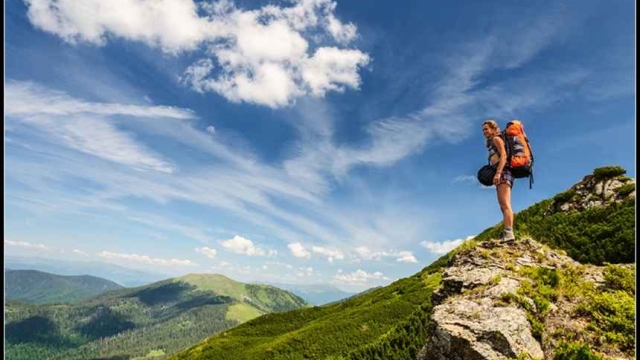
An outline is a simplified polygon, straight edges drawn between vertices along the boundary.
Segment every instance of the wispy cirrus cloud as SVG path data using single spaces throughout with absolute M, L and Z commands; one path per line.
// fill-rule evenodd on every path
M 65 93 L 28 82 L 9 81 L 6 87 L 6 106 L 5 113 L 10 120 L 33 127 L 45 133 L 59 144 L 106 160 L 130 166 L 139 170 L 153 170 L 168 173 L 175 172 L 175 166 L 136 140 L 133 134 L 123 131 L 103 117 L 107 115 L 128 115 L 138 117 L 163 117 L 183 119 L 193 118 L 191 111 L 166 107 L 140 106 L 86 102 L 72 97 Z
M 43 244 L 35 244 L 30 242 L 22 241 L 17 241 L 5 239 L 4 242 L 5 246 L 11 246 L 32 249 L 50 251 L 54 250 Z
M 111 103 L 90 102 L 75 98 L 64 92 L 46 87 L 32 81 L 22 81 L 8 80 L 5 84 L 5 115 L 20 116 L 52 115 L 65 116 L 84 114 L 108 116 L 115 115 L 126 115 L 136 117 L 189 119 L 196 118 L 192 110 L 166 106 L 146 106 Z

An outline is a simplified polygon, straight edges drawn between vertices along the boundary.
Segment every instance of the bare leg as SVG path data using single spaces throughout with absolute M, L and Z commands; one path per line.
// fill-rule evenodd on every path
M 496 188 L 499 205 L 501 210 L 503 214 L 503 221 L 505 228 L 513 229 L 513 214 L 511 204 L 511 187 L 507 184 L 499 184 Z

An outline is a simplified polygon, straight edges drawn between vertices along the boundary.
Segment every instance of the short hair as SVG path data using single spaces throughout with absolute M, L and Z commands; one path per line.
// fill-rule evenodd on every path
M 494 130 L 499 130 L 497 122 L 494 120 L 490 119 L 483 122 L 482 126 L 484 127 L 484 125 L 489 125 L 490 128 Z

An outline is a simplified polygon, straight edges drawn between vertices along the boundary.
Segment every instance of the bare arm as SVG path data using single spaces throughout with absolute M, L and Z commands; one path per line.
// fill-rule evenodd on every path
M 495 146 L 499 153 L 499 161 L 495 176 L 499 179 L 500 176 L 506 164 L 506 151 L 504 142 L 501 137 L 497 136 L 493 138 L 493 142 Z

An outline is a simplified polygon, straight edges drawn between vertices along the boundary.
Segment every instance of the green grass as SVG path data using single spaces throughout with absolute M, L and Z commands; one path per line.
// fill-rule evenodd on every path
M 410 344 L 406 329 L 425 328 L 417 325 L 426 321 L 432 291 L 439 285 L 440 275 L 434 266 L 420 273 L 408 278 L 400 280 L 388 286 L 333 305 L 303 309 L 282 313 L 264 315 L 209 339 L 171 358 L 174 359 L 275 359 L 347 359 L 358 358 L 360 352 L 376 351 L 375 349 L 388 349 L 389 353 L 415 352 L 422 344 L 425 338 L 416 339 Z
M 242 323 L 255 318 L 264 314 L 264 313 L 253 307 L 246 304 L 241 303 L 230 306 L 226 315 L 226 319 L 229 320 L 237 321 L 238 323 Z

